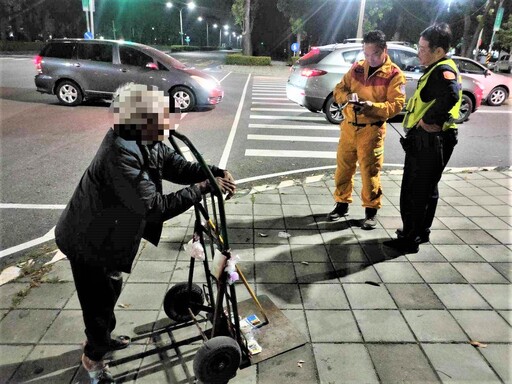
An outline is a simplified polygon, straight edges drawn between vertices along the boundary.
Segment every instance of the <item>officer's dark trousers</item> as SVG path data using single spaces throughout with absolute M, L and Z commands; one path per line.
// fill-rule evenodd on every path
M 446 131 L 437 133 L 429 133 L 419 128 L 414 128 L 408 132 L 405 145 L 406 153 L 403 178 L 401 186 L 400 203 L 400 208 L 403 225 L 403 233 L 405 237 L 413 240 L 425 233 L 429 233 L 434 217 L 439 197 L 437 184 L 457 142 L 457 130 L 450 129 Z
M 119 279 L 104 267 L 90 266 L 83 263 L 78 263 L 70 260 L 71 267 L 77 292 L 83 315 L 83 319 L 85 324 L 85 333 L 87 337 L 87 343 L 84 350 L 85 355 L 89 358 L 96 361 L 102 360 L 103 356 L 110 351 L 110 335 L 116 324 L 116 319 L 114 313 L 114 308 L 121 291 L 122 285 L 122 279 L 119 273 Z

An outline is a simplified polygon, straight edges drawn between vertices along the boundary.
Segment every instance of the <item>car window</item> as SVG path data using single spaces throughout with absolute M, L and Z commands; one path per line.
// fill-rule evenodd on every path
M 157 61 L 159 71 L 160 70 L 168 71 L 167 67 L 159 61 Z
M 361 49 L 354 49 L 356 50 L 343 51 L 342 54 L 343 60 L 347 63 L 353 64 L 356 61 L 358 61 L 364 58 L 364 55 Z
M 420 68 L 420 63 L 416 53 L 404 50 L 396 49 L 389 49 L 388 54 L 392 62 L 396 64 L 400 69 L 407 71 L 418 71 Z
M 66 59 L 70 59 L 73 57 L 73 53 L 75 49 L 75 43 L 71 42 L 55 42 L 47 45 L 41 52 L 41 56 L 46 57 L 59 58 Z
M 152 57 L 140 51 L 130 47 L 124 46 L 120 46 L 119 49 L 121 64 L 129 65 L 133 66 L 144 67 L 149 63 L 153 63 Z
M 484 74 L 485 70 L 481 67 L 471 61 L 465 60 L 456 59 L 454 60 L 461 73 L 476 74 Z
M 312 50 L 298 60 L 297 62 L 299 66 L 305 66 L 318 63 L 328 55 L 332 52 L 332 51 L 313 48 Z
M 78 45 L 77 54 L 78 58 L 87 60 L 111 63 L 113 55 L 112 52 L 112 45 L 108 44 L 88 43 L 83 43 Z

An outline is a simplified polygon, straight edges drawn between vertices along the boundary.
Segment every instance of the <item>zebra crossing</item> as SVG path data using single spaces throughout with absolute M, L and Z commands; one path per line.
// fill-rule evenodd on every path
M 339 127 L 327 122 L 322 114 L 312 113 L 289 100 L 286 96 L 286 80 L 274 77 L 255 76 L 251 87 L 251 105 L 249 119 L 249 131 L 246 137 L 247 142 L 245 157 L 304 158 L 335 159 L 337 145 L 339 138 Z

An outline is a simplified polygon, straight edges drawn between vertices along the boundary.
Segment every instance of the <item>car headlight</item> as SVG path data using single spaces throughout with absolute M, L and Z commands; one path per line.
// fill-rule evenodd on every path
M 219 82 L 214 79 L 209 79 L 194 75 L 190 76 L 197 82 L 198 82 L 200 86 L 209 91 L 213 90 L 218 88 L 218 83 Z

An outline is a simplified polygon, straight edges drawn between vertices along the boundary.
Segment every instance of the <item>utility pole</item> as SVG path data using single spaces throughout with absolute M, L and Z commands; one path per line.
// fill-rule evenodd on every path
M 365 9 L 365 4 L 366 0 L 361 0 L 361 2 L 359 12 L 358 24 L 356 38 L 362 38 L 363 36 L 363 24 Z
M 491 39 L 488 51 L 488 54 L 491 54 L 494 39 L 496 31 L 500 30 L 500 26 L 502 21 L 504 9 L 503 8 L 503 4 L 504 0 L 500 0 L 500 3 L 497 11 Z

